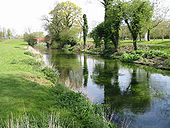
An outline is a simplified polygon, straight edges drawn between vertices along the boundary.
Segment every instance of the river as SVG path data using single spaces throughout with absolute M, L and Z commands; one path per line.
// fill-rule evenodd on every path
M 67 54 L 62 52 L 58 52 L 54 50 L 50 50 L 44 53 L 44 59 L 46 63 L 52 65 L 59 70 L 60 76 L 60 81 L 75 90 L 82 93 L 86 96 L 95 104 L 104 104 L 106 107 L 105 111 L 110 119 L 116 123 L 123 126 L 130 126 L 127 128 L 170 128 L 170 72 L 166 71 L 157 70 L 153 68 L 149 67 L 136 65 L 132 64 L 126 64 L 122 63 L 117 60 L 110 60 L 92 56 L 88 55 L 81 55 Z

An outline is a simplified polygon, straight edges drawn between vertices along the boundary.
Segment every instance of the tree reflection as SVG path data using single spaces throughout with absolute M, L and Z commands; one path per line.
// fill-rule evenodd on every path
M 56 67 L 60 74 L 60 82 L 65 84 L 74 89 L 76 88 L 80 88 L 82 85 L 83 74 L 81 64 L 78 60 L 78 56 L 73 54 L 67 54 L 63 52 L 52 51 L 51 53 L 52 57 L 51 56 L 51 61 L 55 67 Z
M 83 72 L 84 82 L 83 83 L 84 87 L 86 87 L 88 82 L 88 73 L 89 75 L 88 71 L 87 58 L 86 54 L 85 56 L 84 54 L 84 61 L 83 68 Z
M 111 62 L 107 60 L 103 63 L 105 64 L 96 64 L 93 74 L 93 81 L 97 84 L 101 86 L 104 86 L 104 91 L 105 99 L 104 104 L 106 104 L 108 106 L 106 110 L 107 115 L 111 115 L 112 113 L 119 112 L 123 112 L 124 109 L 128 109 L 132 111 L 130 112 L 137 113 L 144 113 L 150 106 L 150 93 L 148 81 L 147 82 L 147 73 L 144 74 L 145 76 L 141 78 L 137 76 L 141 74 L 140 73 L 137 68 L 134 68 L 131 74 L 130 70 L 129 71 L 129 75 L 132 74 L 128 81 L 124 81 L 121 77 L 120 73 L 121 69 L 119 62 Z M 119 84 L 123 82 L 122 81 L 127 84 L 126 87 L 128 87 L 124 90 L 123 90 L 120 88 L 124 85 Z M 128 74 L 123 74 L 126 75 Z M 130 81 L 129 83 L 127 82 Z

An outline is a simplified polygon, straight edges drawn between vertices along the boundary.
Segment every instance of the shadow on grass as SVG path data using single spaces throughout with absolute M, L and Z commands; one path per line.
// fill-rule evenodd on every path
M 1 118 L 5 118 L 10 114 L 12 113 L 15 114 L 32 113 L 37 115 L 38 114 L 41 112 L 48 112 L 48 114 L 53 103 L 53 101 L 51 93 L 50 88 L 43 86 L 31 81 L 27 80 L 24 78 L 18 75 L 10 75 L 6 74 L 4 75 L 0 75 L 0 116 Z

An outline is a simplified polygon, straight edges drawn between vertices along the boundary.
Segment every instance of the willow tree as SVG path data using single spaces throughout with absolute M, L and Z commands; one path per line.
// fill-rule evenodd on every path
M 88 26 L 87 17 L 85 13 L 83 16 L 83 38 L 84 44 L 84 48 L 85 50 L 87 36 L 88 32 Z
M 137 47 L 137 42 L 138 36 L 140 33 L 143 27 L 144 27 L 151 21 L 153 13 L 153 8 L 150 2 L 148 1 L 150 0 L 132 0 L 129 2 L 125 2 L 124 5 L 124 13 L 123 11 L 124 20 L 128 27 L 133 39 L 133 43 L 134 49 L 135 50 L 139 49 Z

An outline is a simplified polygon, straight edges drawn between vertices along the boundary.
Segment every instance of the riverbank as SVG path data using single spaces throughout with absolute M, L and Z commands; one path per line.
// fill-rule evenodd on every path
M 118 51 L 119 52 L 113 53 L 103 53 L 103 49 L 101 48 L 95 48 L 90 41 L 89 45 L 87 42 L 87 46 L 85 50 L 84 51 L 83 46 L 75 46 L 75 48 L 72 48 L 74 53 L 74 51 L 76 51 L 94 55 L 99 55 L 112 59 L 117 59 L 123 62 L 127 63 L 131 63 L 149 66 L 152 67 L 159 69 L 166 70 L 170 70 L 170 40 L 153 40 L 149 42 L 147 41 L 142 42 L 138 42 L 138 49 L 140 50 L 134 51 L 133 48 L 132 41 L 128 40 L 130 41 L 121 41 L 120 44 Z M 71 49 L 66 48 L 66 51 L 68 51 Z
M 170 70 L 170 40 L 154 40 L 150 41 L 138 42 L 138 44 L 139 50 L 135 51 L 133 51 L 132 41 L 126 42 L 122 42 L 121 45 L 120 50 L 122 54 L 120 54 L 119 58 L 124 62 L 128 62 L 138 64 L 145 65 L 159 69 L 166 70 Z
M 56 83 L 56 79 L 57 75 L 52 69 L 42 66 L 42 62 L 37 60 L 41 55 L 28 51 L 26 42 L 19 40 L 6 40 L 0 43 L 0 86 L 1 90 L 0 91 L 0 119 L 1 117 L 0 127 L 19 126 L 17 125 L 23 126 L 47 128 L 47 127 L 51 128 L 55 125 L 56 127 L 83 128 L 85 127 L 90 128 L 108 128 L 113 126 L 104 119 L 102 110 L 88 101 L 85 97 L 78 93 L 73 92 L 64 86 Z

